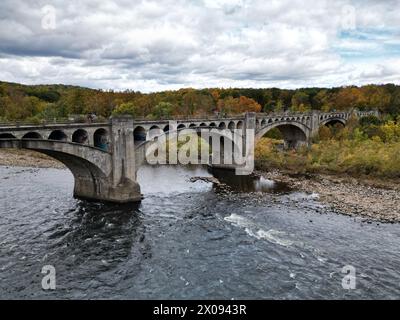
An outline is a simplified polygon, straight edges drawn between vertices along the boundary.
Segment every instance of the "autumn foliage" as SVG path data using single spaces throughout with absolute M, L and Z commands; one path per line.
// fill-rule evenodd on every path
M 29 86 L 4 82 L 0 82 L 0 121 L 9 121 L 22 120 L 39 121 L 43 119 L 62 119 L 72 115 L 84 115 L 88 113 L 95 113 L 100 117 L 106 118 L 113 114 L 129 113 L 136 118 L 155 119 L 169 117 L 183 117 L 217 115 L 234 115 L 249 111 L 262 112 L 281 112 L 285 111 L 304 112 L 311 110 L 331 111 L 336 110 L 349 110 L 356 108 L 361 110 L 378 109 L 385 114 L 389 114 L 393 120 L 400 114 L 400 87 L 392 84 L 382 85 L 371 85 L 360 87 L 354 86 L 328 89 L 322 88 L 308 88 L 293 90 L 288 90 L 275 88 L 261 89 L 221 88 L 199 89 L 188 88 L 175 91 L 166 91 L 147 94 L 130 90 L 122 92 L 98 90 L 72 86 L 56 85 L 41 85 Z

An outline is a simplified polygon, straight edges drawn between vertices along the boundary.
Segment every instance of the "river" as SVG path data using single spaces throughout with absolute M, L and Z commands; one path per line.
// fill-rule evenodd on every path
M 140 205 L 110 205 L 90 203 L 72 199 L 73 178 L 68 170 L 0 167 L 0 298 L 5 299 L 98 299 L 300 299 L 400 299 L 400 227 L 396 224 L 366 223 L 359 219 L 335 214 L 321 204 L 315 194 L 309 195 L 265 179 L 236 179 L 232 177 L 221 179 L 230 184 L 229 188 L 219 187 L 205 181 L 189 182 L 190 177 L 212 175 L 204 168 L 165 167 L 143 167 L 139 172 L 139 181 L 145 198 Z M 53 265 L 56 271 L 56 290 L 46 291 L 42 289 L 42 268 L 46 265 Z M 342 267 L 352 265 L 356 272 L 356 287 L 353 291 L 342 288 Z

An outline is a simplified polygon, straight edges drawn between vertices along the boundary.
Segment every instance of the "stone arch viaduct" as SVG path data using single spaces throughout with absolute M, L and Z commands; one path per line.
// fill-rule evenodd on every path
M 75 197 L 92 200 L 107 201 L 120 203 L 140 201 L 142 197 L 139 185 L 136 180 L 137 170 L 143 162 L 143 150 L 142 146 L 149 142 L 148 132 L 154 128 L 166 134 L 174 130 L 193 129 L 198 130 L 205 129 L 222 130 L 242 130 L 246 134 L 253 132 L 256 141 L 262 137 L 273 128 L 278 128 L 283 135 L 286 147 L 293 148 L 309 143 L 311 138 L 318 132 L 320 126 L 338 123 L 345 125 L 353 113 L 345 112 L 335 112 L 325 113 L 314 111 L 309 113 L 288 113 L 276 114 L 248 113 L 240 116 L 229 118 L 188 119 L 175 121 L 177 128 L 170 128 L 170 121 L 165 120 L 153 121 L 137 121 L 128 116 L 111 117 L 109 121 L 101 123 L 67 123 L 32 125 L 0 125 L 0 148 L 16 148 L 33 150 L 50 156 L 64 163 L 70 170 L 74 176 L 75 183 L 74 192 Z M 362 117 L 378 113 L 377 112 L 354 112 L 356 117 Z

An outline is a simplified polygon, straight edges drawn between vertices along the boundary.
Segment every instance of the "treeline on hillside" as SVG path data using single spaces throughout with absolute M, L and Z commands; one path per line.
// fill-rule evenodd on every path
M 263 89 L 215 88 L 198 90 L 189 88 L 175 91 L 168 91 L 146 94 L 134 91 L 127 91 L 121 92 L 97 90 L 73 86 L 57 85 L 39 85 L 29 86 L 4 82 L 0 82 L 0 121 L 17 121 L 21 120 L 34 121 L 62 119 L 72 115 L 84 115 L 90 113 L 106 118 L 113 114 L 129 113 L 136 118 L 156 119 L 177 116 L 204 116 L 213 114 L 232 115 L 248 111 L 279 112 L 288 110 L 304 112 L 312 109 L 325 111 L 358 109 L 363 110 L 377 109 L 396 118 L 400 113 L 400 87 L 392 84 L 382 85 L 369 85 L 361 87 L 344 87 L 328 89 L 322 88 L 309 88 L 293 90 L 289 90 L 274 88 Z

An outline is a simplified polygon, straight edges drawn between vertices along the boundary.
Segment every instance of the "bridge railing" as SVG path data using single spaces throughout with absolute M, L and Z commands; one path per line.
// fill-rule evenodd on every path
M 311 112 L 302 112 L 304 113 L 298 112 L 292 112 L 286 111 L 288 112 L 282 112 L 276 113 L 278 112 L 264 113 L 257 113 L 257 118 L 272 118 L 291 117 L 311 117 L 313 113 Z
M 80 124 L 78 123 L 85 124 L 101 124 L 107 122 L 107 120 L 101 119 L 90 121 L 86 120 L 82 120 L 70 119 L 65 118 L 65 119 L 46 120 L 34 121 L 26 121 L 4 122 L 0 122 L 0 127 L 8 127 L 13 126 L 11 127 L 33 126 L 48 126 L 60 124 Z
M 15 127 L 24 126 L 46 126 L 56 124 L 80 124 L 78 123 L 87 124 L 102 124 L 108 121 L 107 119 L 98 119 L 89 121 L 88 119 L 82 119 L 59 118 L 52 120 L 28 121 L 20 121 L 0 122 L 0 127 L 7 127 L 11 126 Z M 165 121 L 165 122 L 174 120 L 175 121 L 206 121 L 219 120 L 236 119 L 243 118 L 245 114 L 239 114 L 237 115 L 227 115 L 229 116 L 216 115 L 208 116 L 204 115 L 184 116 L 182 115 L 174 116 L 171 118 L 164 117 L 156 119 L 151 119 L 144 117 L 135 117 L 134 120 L 136 122 L 156 122 Z
M 189 116 L 179 115 L 167 118 L 168 117 L 162 117 L 157 119 L 153 119 L 144 117 L 135 117 L 134 120 L 136 122 L 151 122 L 170 121 L 172 120 L 177 121 L 199 121 L 203 120 L 205 121 L 220 120 L 235 119 L 244 118 L 245 114 L 238 114 L 236 115 L 208 115 L 210 116 L 204 115 L 195 115 Z
M 379 111 L 375 110 L 373 111 L 358 111 L 356 112 L 357 116 L 361 117 L 374 115 L 375 116 L 379 116 Z
M 7 127 L 11 126 L 15 127 L 30 126 L 48 126 L 60 124 L 60 125 L 65 124 L 104 124 L 109 120 L 100 118 L 94 120 L 90 120 L 83 118 L 79 119 L 63 118 L 57 118 L 59 119 L 49 120 L 49 119 L 37 121 L 26 121 L 4 122 L 0 122 L 0 127 Z M 181 115 L 173 116 L 173 119 L 169 118 L 150 119 L 145 117 L 134 118 L 134 122 L 165 122 L 173 120 L 178 121 L 204 121 L 235 120 L 244 118 L 246 114 L 228 115 L 221 115 L 212 115 L 208 116 L 204 115 L 190 115 L 192 116 Z M 293 117 L 298 117 L 311 116 L 314 111 L 304 112 L 305 113 L 285 111 L 287 112 L 283 112 L 257 113 L 257 118 L 268 117 L 284 117 L 288 116 Z M 344 114 L 351 114 L 353 111 L 339 111 L 325 112 L 317 111 L 321 115 Z M 356 114 L 360 116 L 371 115 L 375 115 L 380 114 L 376 111 L 356 111 Z

